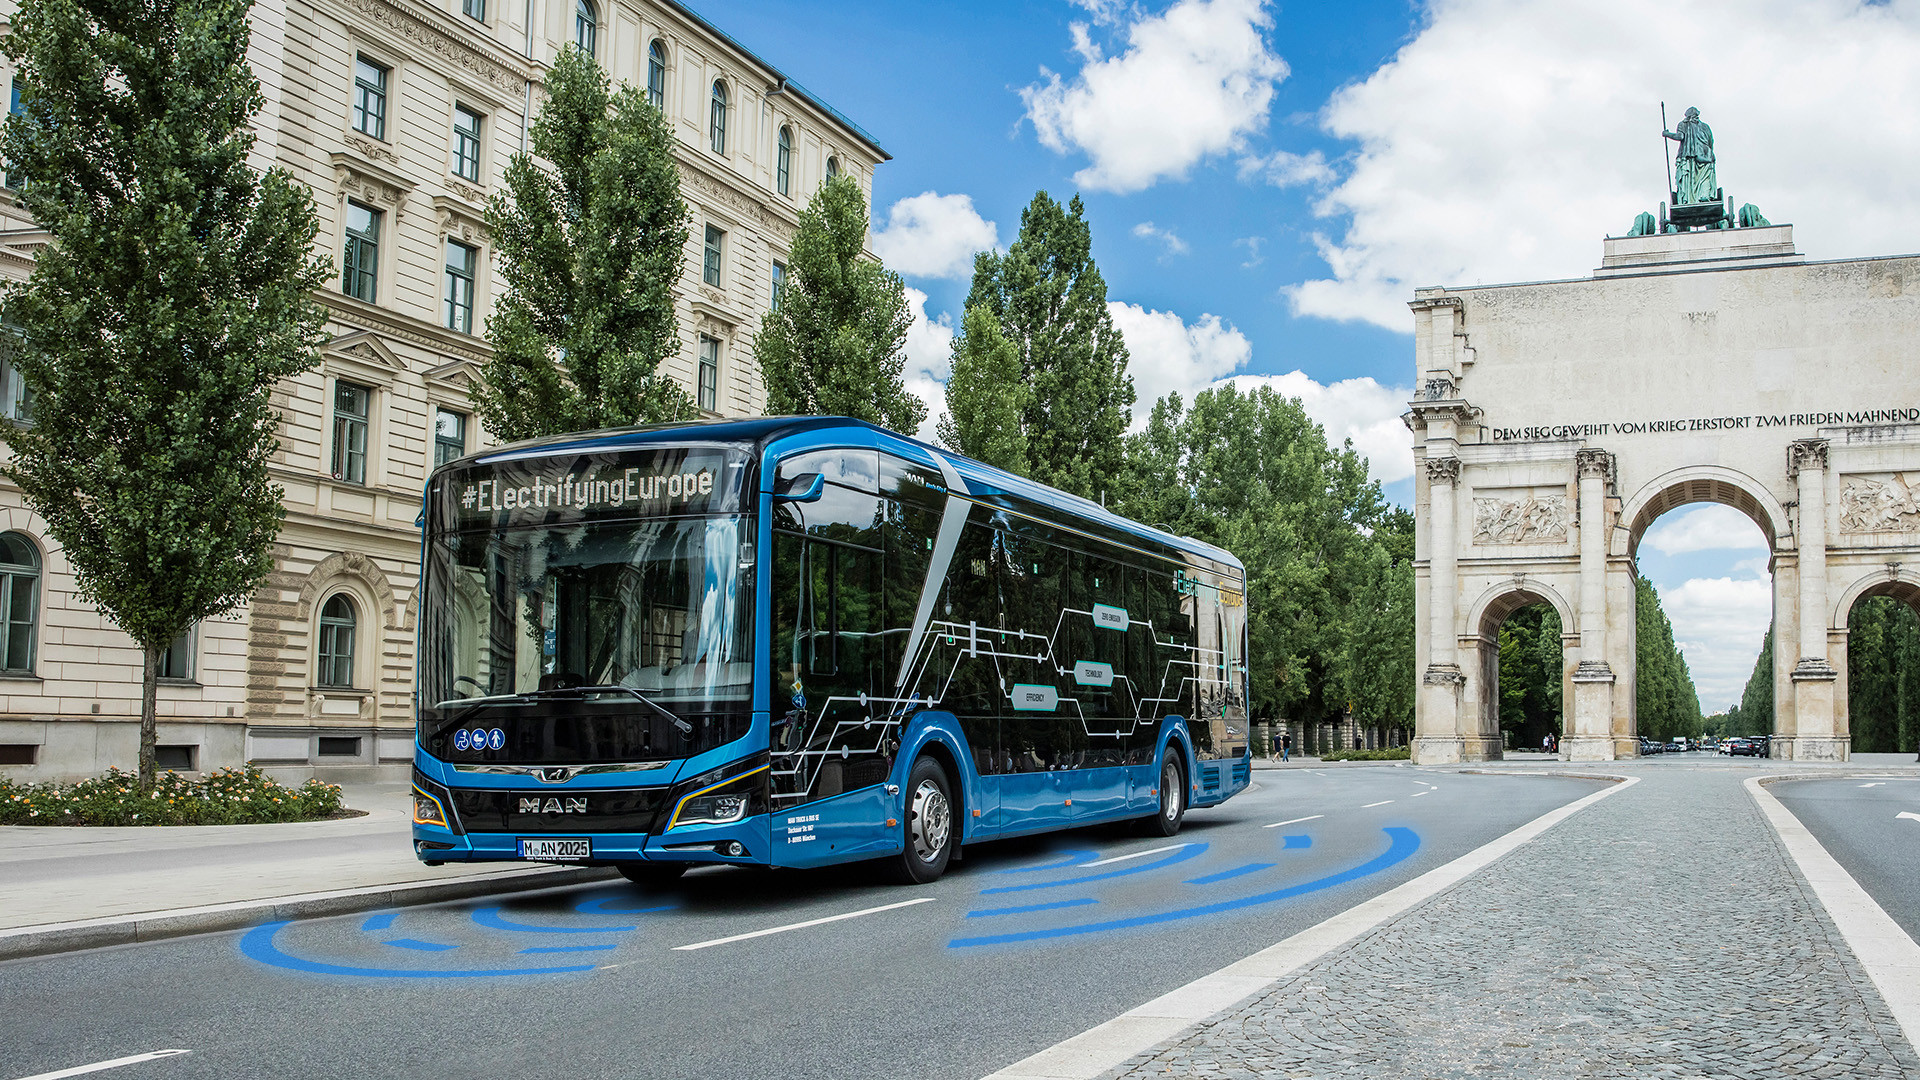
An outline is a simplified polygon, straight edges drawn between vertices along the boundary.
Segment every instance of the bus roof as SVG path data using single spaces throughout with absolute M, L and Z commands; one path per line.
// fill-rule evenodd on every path
M 1203 541 L 1167 532 L 1114 514 L 1096 502 L 1067 493 L 858 419 L 832 416 L 788 416 L 680 422 L 574 433 L 522 441 L 492 448 L 442 466 L 451 467 L 562 453 L 591 453 L 694 443 L 715 443 L 750 447 L 762 453 L 776 442 L 793 442 L 781 449 L 827 448 L 858 431 L 860 444 L 894 449 L 912 458 L 936 454 L 953 465 L 976 494 L 1002 494 L 1051 504 L 1074 516 L 1244 570 L 1243 564 L 1231 553 Z

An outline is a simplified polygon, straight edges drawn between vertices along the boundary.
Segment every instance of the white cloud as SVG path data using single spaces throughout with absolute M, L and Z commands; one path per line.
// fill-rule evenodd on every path
M 1302 156 L 1279 150 L 1267 156 L 1250 156 L 1242 159 L 1239 164 L 1239 175 L 1242 180 L 1260 179 L 1278 188 L 1305 184 L 1326 185 L 1337 179 L 1336 173 L 1326 162 L 1322 153 L 1316 150 Z
M 935 319 L 926 312 L 927 294 L 909 286 L 904 292 L 914 316 L 904 347 L 906 355 L 903 376 L 906 387 L 928 404 L 928 414 L 916 437 L 931 441 L 939 418 L 945 413 L 944 393 L 951 366 L 951 346 L 955 331 L 951 318 L 943 312 Z
M 1356 451 L 1368 460 L 1370 477 L 1386 485 L 1412 476 L 1412 434 L 1400 418 L 1413 394 L 1410 388 L 1384 387 L 1371 377 L 1348 379 L 1324 385 L 1298 370 L 1282 375 L 1241 375 L 1228 380 L 1244 391 L 1265 384 L 1284 396 L 1299 398 L 1307 414 L 1324 428 L 1330 445 L 1337 446 L 1351 438 Z
M 1766 549 L 1767 544 L 1759 529 L 1750 518 L 1731 507 L 1720 504 L 1709 504 L 1682 512 L 1661 517 L 1643 536 L 1641 545 L 1669 556 L 1698 551 Z
M 997 226 L 981 217 L 967 194 L 942 195 L 929 191 L 895 202 L 889 211 L 887 228 L 873 232 L 873 249 L 889 268 L 905 276 L 931 278 L 964 278 L 971 275 L 975 253 L 997 247 Z
M 1746 684 L 1772 616 L 1772 585 L 1764 576 L 1757 578 L 1694 578 L 1670 590 L 1662 589 L 1662 606 L 1672 624 L 1675 640 L 1684 655 L 1705 713 L 1716 713 L 1737 702 Z
M 1188 244 L 1174 233 L 1171 228 L 1158 228 L 1152 221 L 1145 221 L 1136 225 L 1132 230 L 1134 236 L 1145 239 L 1157 239 L 1163 244 L 1167 255 L 1184 254 L 1189 250 Z
M 1121 192 L 1139 191 L 1162 179 L 1181 177 L 1202 158 L 1242 150 L 1247 136 L 1265 127 L 1276 84 L 1288 74 L 1287 64 L 1269 50 L 1263 32 L 1273 24 L 1261 0 L 1179 0 L 1163 14 L 1150 16 L 1106 2 L 1083 5 L 1109 22 L 1125 22 L 1126 48 L 1116 56 L 1104 56 L 1082 23 L 1073 28 L 1075 50 L 1086 64 L 1069 81 L 1042 68 L 1045 79 L 1020 91 L 1041 143 L 1059 153 L 1082 152 L 1092 161 L 1073 178 L 1085 188 Z
M 1267 240 L 1262 236 L 1250 236 L 1237 239 L 1233 242 L 1236 247 L 1246 247 L 1249 253 L 1249 258 L 1241 264 L 1245 268 L 1251 269 L 1264 262 L 1264 257 L 1260 252 L 1260 248 Z
M 1654 210 L 1667 181 L 1654 160 L 1662 98 L 1671 124 L 1692 104 L 1715 131 L 1719 182 L 1738 204 L 1754 202 L 1775 222 L 1794 222 L 1799 248 L 1815 258 L 1881 254 L 1920 249 L 1920 116 L 1909 106 L 1920 98 L 1920 5 L 1849 0 L 1752 0 L 1733 10 L 1712 0 L 1582 0 L 1530 5 L 1504 0 L 1435 0 L 1418 35 L 1371 76 L 1334 94 L 1321 116 L 1326 131 L 1359 144 L 1352 166 L 1317 208 L 1339 235 L 1321 238 L 1331 275 L 1288 290 L 1299 313 L 1412 330 L 1405 304 L 1414 287 L 1582 276 L 1598 264 L 1601 233 L 1624 234 L 1637 212 Z
M 1241 331 L 1206 313 L 1190 326 L 1171 311 L 1149 311 L 1140 306 L 1111 300 L 1107 307 L 1128 348 L 1129 366 L 1135 389 L 1134 424 L 1142 423 L 1157 399 L 1176 390 L 1189 402 L 1196 391 L 1245 366 L 1252 357 L 1252 344 Z

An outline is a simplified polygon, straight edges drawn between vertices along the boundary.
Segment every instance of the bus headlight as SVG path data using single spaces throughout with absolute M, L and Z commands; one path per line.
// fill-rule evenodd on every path
M 675 820 L 675 826 L 702 824 L 727 824 L 739 821 L 747 815 L 749 796 L 744 793 L 700 796 L 688 799 L 681 808 Z
M 412 792 L 414 804 L 413 820 L 415 824 L 433 825 L 443 828 L 449 828 L 444 809 L 438 800 L 417 788 Z
M 682 785 L 676 790 L 684 792 L 673 806 L 665 831 L 688 825 L 723 825 L 738 822 L 753 814 L 765 812 L 768 801 L 769 766 L 762 754 L 757 760 L 749 759 L 712 771 Z

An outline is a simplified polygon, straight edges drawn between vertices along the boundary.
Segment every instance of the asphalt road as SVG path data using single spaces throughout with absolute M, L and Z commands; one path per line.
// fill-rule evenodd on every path
M 110 1080 L 261 1077 L 753 1077 L 978 1077 L 1066 1038 L 1440 865 L 1601 785 L 1576 779 L 1431 773 L 1388 767 L 1256 772 L 1256 787 L 1218 808 L 1194 812 L 1171 841 L 1110 826 L 980 846 L 932 887 L 891 887 L 860 866 L 802 873 L 719 868 L 696 871 L 668 891 L 596 886 L 291 924 L 0 964 L 0 1080 L 176 1047 L 192 1053 L 113 1069 Z M 856 912 L 867 914 L 738 940 L 723 939 Z
M 1901 813 L 1920 815 L 1920 777 L 1855 777 L 1843 779 L 1799 780 L 1771 783 L 1767 790 L 1781 801 L 1856 881 L 1908 935 L 1920 941 L 1920 819 L 1899 817 Z

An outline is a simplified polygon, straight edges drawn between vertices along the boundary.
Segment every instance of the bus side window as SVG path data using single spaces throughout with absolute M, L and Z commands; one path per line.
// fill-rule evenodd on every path
M 806 451 L 783 458 L 776 466 L 775 490 L 780 490 L 795 477 L 809 473 L 819 473 L 826 482 L 871 494 L 879 494 L 879 452 L 871 449 L 836 449 Z

